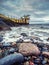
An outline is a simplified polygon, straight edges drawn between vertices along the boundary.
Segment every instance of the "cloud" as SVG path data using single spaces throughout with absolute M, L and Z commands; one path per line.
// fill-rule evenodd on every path
M 0 13 L 14 17 L 20 17 L 24 15 L 24 14 L 27 15 L 28 14 L 32 16 L 30 16 L 31 20 L 30 18 L 31 21 L 36 21 L 37 22 L 38 21 L 42 22 L 40 21 L 45 22 L 47 21 L 48 23 L 49 19 L 49 0 L 0 0 Z M 33 23 L 34 23 L 34 22 L 30 22 Z

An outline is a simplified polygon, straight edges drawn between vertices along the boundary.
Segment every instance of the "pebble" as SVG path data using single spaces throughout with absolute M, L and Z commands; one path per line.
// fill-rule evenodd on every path
M 23 64 L 25 65 L 29 65 L 29 62 L 27 61 Z
M 25 33 L 23 33 L 19 34 L 25 37 L 29 36 Z
M 9 53 L 14 53 L 16 50 L 14 48 L 10 48 Z
M 11 47 L 11 44 L 9 43 L 3 43 L 3 47 Z
M 41 54 L 44 56 L 48 58 L 49 58 L 49 52 L 45 52 L 45 51 Z
M 24 40 L 20 39 L 15 42 L 17 43 L 22 43 L 23 41 Z
M 37 57 L 34 61 L 35 64 L 40 64 L 40 59 L 38 58 Z
M 4 37 L 0 36 L 0 42 L 4 39 L 2 38 Z

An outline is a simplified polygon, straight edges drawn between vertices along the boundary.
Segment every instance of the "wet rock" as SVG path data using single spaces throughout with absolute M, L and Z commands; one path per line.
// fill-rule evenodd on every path
M 9 53 L 14 53 L 16 50 L 14 48 L 10 48 Z
M 31 61 L 29 61 L 29 65 L 36 65 Z
M 37 46 L 41 48 L 45 46 L 44 45 L 43 43 L 37 43 Z
M 33 42 L 29 39 L 24 39 L 24 43 L 30 43 Z
M 25 37 L 29 36 L 25 33 L 21 33 L 22 36 L 27 36 Z
M 36 59 L 37 57 L 36 56 L 32 56 L 32 60 Z
M 14 63 L 22 63 L 24 60 L 24 58 L 22 54 L 18 53 L 14 54 L 11 54 L 1 59 L 0 60 L 0 65 L 10 65 Z
M 48 51 L 47 47 L 42 47 L 42 51 L 44 51 L 48 52 Z
M 2 57 L 2 50 L 0 48 L 0 60 Z
M 0 43 L 3 39 L 4 38 L 0 36 Z
M 23 41 L 24 40 L 20 39 L 15 42 L 17 43 L 22 43 Z
M 39 55 L 40 53 L 39 49 L 38 48 L 38 47 L 31 43 L 23 43 L 19 45 L 19 52 L 23 54 L 24 56 L 29 55 L 33 55 L 31 54 L 35 55 Z
M 11 46 L 16 48 L 17 46 L 16 42 L 14 42 L 11 44 L 13 45 Z
M 41 62 L 39 58 L 36 58 L 34 61 L 35 64 L 40 64 L 40 62 Z
M 31 37 L 30 39 L 33 44 L 34 42 L 34 41 Z
M 30 55 L 29 57 L 24 57 L 25 62 L 26 61 L 29 61 L 31 59 Z
M 9 50 L 8 49 L 4 49 L 4 52 L 2 54 L 3 57 L 7 56 L 9 54 Z
M 3 48 L 3 46 L 1 42 L 0 44 L 0 48 Z
M 45 65 L 47 63 L 47 59 L 45 57 L 43 61 L 42 60 L 42 65 Z
M 46 40 L 49 41 L 49 38 Z
M 29 62 L 27 61 L 23 64 L 25 65 L 29 65 Z
M 3 43 L 3 47 L 11 47 L 11 44 L 9 43 Z
M 49 52 L 45 52 L 45 51 L 41 54 L 44 56 L 48 58 L 49 58 Z

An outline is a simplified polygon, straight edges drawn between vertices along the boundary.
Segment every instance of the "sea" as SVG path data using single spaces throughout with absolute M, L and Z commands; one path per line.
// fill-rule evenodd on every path
M 49 37 L 49 24 L 31 24 L 27 25 L 22 25 L 15 27 L 11 27 L 12 30 L 2 31 L 0 31 L 0 36 L 3 36 L 3 40 L 2 43 L 5 42 L 14 42 L 18 40 L 19 38 L 23 38 L 23 35 L 22 37 L 21 33 L 25 33 L 30 37 L 35 36 L 39 38 L 40 38 L 40 40 L 41 42 L 49 44 L 49 39 L 47 42 L 47 40 Z

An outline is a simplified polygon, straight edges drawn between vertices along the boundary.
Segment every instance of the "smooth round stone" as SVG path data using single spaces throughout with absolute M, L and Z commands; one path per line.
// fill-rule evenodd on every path
M 31 43 L 22 43 L 18 46 L 20 47 L 18 48 L 20 53 L 24 55 L 24 56 L 33 55 L 31 54 L 35 55 L 39 55 L 40 53 L 40 52 L 37 46 Z
M 0 36 L 0 43 L 3 39 L 4 38 Z
M 9 51 L 8 50 L 4 50 L 3 54 L 2 52 L 3 56 L 3 57 L 8 55 L 9 53 Z
M 23 55 L 19 53 L 14 53 L 16 54 L 11 54 L 1 59 L 0 60 L 0 65 L 11 65 L 15 63 L 21 63 L 25 60 L 24 59 Z
M 14 48 L 10 48 L 9 53 L 14 53 L 16 50 Z
M 24 57 L 25 61 L 29 61 L 31 58 L 32 57 Z
M 40 59 L 38 58 L 34 60 L 35 65 L 36 64 L 40 64 Z
M 46 40 L 49 41 L 49 38 Z
M 15 42 L 17 43 L 22 43 L 23 41 L 24 40 L 20 39 Z
M 3 46 L 1 42 L 0 44 L 0 48 L 3 48 Z
M 27 43 L 33 42 L 29 39 L 24 39 L 24 42 L 26 43 L 29 42 Z
M 39 55 L 40 60 L 43 61 L 44 57 L 42 54 L 40 57 Z
M 32 38 L 30 39 L 33 44 L 34 42 L 34 40 Z
M 47 47 L 43 47 L 42 50 L 43 51 L 49 52 L 48 51 Z
M 48 58 L 49 58 L 49 52 L 45 52 L 45 51 L 41 54 L 44 56 Z
M 25 65 L 29 65 L 29 62 L 27 61 L 23 64 Z
M 33 65 L 35 64 L 31 61 L 29 61 L 29 65 Z
M 9 43 L 3 43 L 3 47 L 10 47 L 12 45 Z
M 44 65 L 48 62 L 47 61 L 45 58 L 42 62 L 43 65 Z
M 0 58 L 2 58 L 2 50 L 0 48 Z
M 25 33 L 21 33 L 22 36 L 27 36 L 25 37 L 29 36 Z
M 12 45 L 13 46 L 15 47 L 17 45 L 16 42 L 13 42 Z

